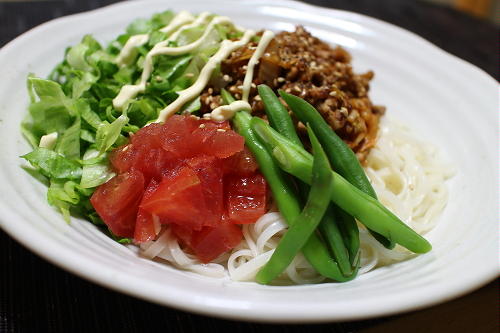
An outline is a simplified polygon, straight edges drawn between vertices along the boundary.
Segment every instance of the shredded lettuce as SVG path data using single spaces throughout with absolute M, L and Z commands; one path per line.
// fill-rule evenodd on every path
M 145 57 L 154 45 L 168 37 L 161 29 L 172 20 L 175 14 L 169 10 L 155 15 L 148 19 L 137 19 L 129 25 L 124 33 L 104 47 L 90 35 L 84 36 L 81 42 L 66 49 L 62 62 L 57 65 L 46 79 L 30 74 L 26 80 L 30 99 L 29 111 L 21 126 L 21 131 L 34 150 L 20 157 L 31 163 L 31 168 L 24 167 L 30 174 L 48 184 L 47 199 L 50 204 L 59 209 L 67 221 L 73 213 L 82 216 L 99 225 L 104 224 L 88 201 L 96 188 L 114 176 L 108 158 L 110 151 L 126 143 L 129 135 L 155 120 L 162 109 L 177 98 L 178 92 L 191 86 L 198 77 L 201 69 L 218 48 L 222 40 L 235 37 L 242 33 L 232 31 L 221 25 L 211 32 L 198 49 L 192 53 L 178 56 L 160 55 L 154 57 L 154 68 L 145 91 L 129 102 L 125 110 L 115 110 L 112 102 L 123 86 L 137 84 L 140 80 Z M 119 65 L 115 60 L 130 37 L 138 34 L 148 34 L 148 42 L 135 48 L 125 65 Z M 205 31 L 206 25 L 184 30 L 177 40 L 170 42 L 168 46 L 179 46 L 188 44 L 199 38 Z M 57 134 L 56 144 L 48 149 L 39 146 L 41 138 L 49 134 Z M 197 113 L 201 106 L 199 97 L 184 105 L 183 111 Z M 116 238 L 121 242 L 127 242 L 131 240 Z

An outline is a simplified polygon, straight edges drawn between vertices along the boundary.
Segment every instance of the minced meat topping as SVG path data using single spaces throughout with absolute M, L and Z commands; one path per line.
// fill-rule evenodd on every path
M 282 89 L 289 93 L 299 96 L 315 106 L 335 132 L 353 149 L 360 161 L 364 161 L 370 149 L 375 145 L 380 117 L 386 108 L 373 105 L 368 96 L 369 84 L 374 75 L 372 71 L 362 74 L 355 74 L 352 69 L 350 53 L 338 46 L 333 48 L 328 44 L 313 36 L 299 25 L 294 32 L 282 32 L 276 35 L 256 67 L 252 87 L 249 98 L 253 114 L 265 118 L 263 105 L 257 93 L 257 85 L 265 83 L 275 90 Z M 246 65 L 257 45 L 256 41 L 250 43 L 232 53 L 221 65 L 222 79 L 218 82 L 212 82 L 201 95 L 202 113 L 206 113 L 221 105 L 220 88 L 224 87 L 237 99 L 241 98 L 243 80 L 246 72 Z M 299 122 L 295 122 L 300 135 L 304 133 L 304 126 Z

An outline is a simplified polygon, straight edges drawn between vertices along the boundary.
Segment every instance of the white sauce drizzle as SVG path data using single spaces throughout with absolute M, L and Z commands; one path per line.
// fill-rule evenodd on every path
M 43 135 L 40 140 L 39 147 L 41 148 L 52 149 L 55 145 L 58 137 L 58 133 L 57 132 L 53 132 L 46 135 Z
M 191 22 L 195 19 L 193 15 L 190 12 L 186 11 L 181 11 L 176 15 L 168 25 L 160 29 L 160 31 L 168 35 L 175 31 L 180 27 L 186 24 Z
M 227 17 L 221 17 L 223 16 L 213 18 L 205 30 L 202 36 L 192 43 L 179 47 L 167 47 L 170 38 L 157 44 L 150 50 L 146 56 L 140 83 L 136 85 L 126 85 L 122 87 L 118 95 L 113 100 L 113 106 L 119 110 L 123 109 L 129 100 L 136 97 L 140 93 L 144 92 L 146 88 L 146 84 L 153 70 L 153 57 L 157 55 L 179 55 L 188 53 L 193 51 L 200 47 L 204 41 L 215 28 L 215 25 L 220 24 L 226 24 L 234 26 L 231 20 Z M 202 20 L 206 20 L 208 13 L 200 14 Z
M 202 24 L 206 23 L 207 20 L 211 14 L 211 13 L 207 12 L 203 12 L 198 15 L 198 17 L 190 24 L 182 26 L 179 30 L 175 31 L 171 36 L 170 35 L 166 41 L 166 42 L 161 42 L 161 44 L 165 46 L 168 45 L 168 42 L 176 40 L 181 33 L 189 29 L 194 28 L 201 25 Z
M 224 121 L 232 118 L 237 111 L 251 111 L 251 106 L 248 102 L 248 99 L 253 79 L 254 69 L 267 48 L 269 44 L 274 37 L 274 33 L 272 31 L 266 30 L 263 34 L 255 51 L 254 52 L 247 65 L 247 70 L 245 74 L 242 91 L 242 100 L 235 101 L 227 105 L 220 106 L 213 110 L 210 114 L 211 119 L 218 121 Z
M 122 67 L 130 64 L 134 57 L 135 53 L 135 48 L 144 45 L 149 39 L 149 34 L 138 34 L 130 37 L 120 52 L 116 60 L 117 64 Z M 176 30 L 181 26 L 194 20 L 192 14 L 186 11 L 181 11 L 176 15 L 168 25 L 160 29 L 160 31 L 167 34 L 167 35 Z
M 215 68 L 235 50 L 243 46 L 249 42 L 251 37 L 255 36 L 255 31 L 251 30 L 247 30 L 241 39 L 237 41 L 223 40 L 219 49 L 208 61 L 202 69 L 198 78 L 192 86 L 182 91 L 178 92 L 179 95 L 177 99 L 162 110 L 161 110 L 158 118 L 155 122 L 163 122 L 171 115 L 176 112 L 186 103 L 200 94 L 207 84 Z
M 116 60 L 117 64 L 121 67 L 125 66 L 130 65 L 134 58 L 136 54 L 136 48 L 145 44 L 149 39 L 149 34 L 141 34 L 135 35 L 130 37 L 120 52 Z

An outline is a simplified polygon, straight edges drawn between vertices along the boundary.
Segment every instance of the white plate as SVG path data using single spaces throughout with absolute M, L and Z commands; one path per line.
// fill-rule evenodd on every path
M 37 27 L 8 44 L 0 52 L 0 183 L 2 187 L 0 226 L 22 244 L 51 262 L 73 273 L 110 288 L 161 304 L 199 313 L 227 318 L 276 322 L 311 322 L 358 319 L 391 314 L 422 308 L 460 296 L 494 279 L 498 274 L 498 129 L 498 87 L 496 81 L 477 68 L 448 54 L 413 34 L 383 22 L 353 13 L 316 7 L 289 1 L 219 1 L 168 1 L 126 2 L 90 12 L 58 19 Z M 444 150 L 457 169 L 457 174 L 450 183 L 450 201 L 437 228 L 427 236 L 434 246 L 433 251 L 409 261 L 382 268 L 361 276 L 352 282 L 288 287 L 271 287 L 248 283 L 236 283 L 201 277 L 139 258 L 133 252 L 109 239 L 90 223 L 74 219 L 68 226 L 58 213 L 48 206 L 45 197 L 46 188 L 24 172 L 20 167 L 23 163 L 19 156 L 30 150 L 20 133 L 19 125 L 26 112 L 28 98 L 25 84 L 26 76 L 31 72 L 44 77 L 62 58 L 65 47 L 78 42 L 84 34 L 91 33 L 103 42 L 111 41 L 136 17 L 145 17 L 168 8 L 196 12 L 206 10 L 229 16 L 241 25 L 249 28 L 292 29 L 295 24 L 302 24 L 317 36 L 329 42 L 342 45 L 353 54 L 356 71 L 375 70 L 376 76 L 372 86 L 372 99 L 377 103 L 386 105 L 391 116 L 409 125 L 414 131 Z

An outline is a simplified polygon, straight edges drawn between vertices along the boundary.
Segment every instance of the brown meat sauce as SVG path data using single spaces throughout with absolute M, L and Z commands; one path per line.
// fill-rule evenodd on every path
M 299 25 L 294 32 L 282 32 L 276 35 L 256 67 L 249 101 L 252 106 L 253 114 L 265 118 L 262 102 L 257 94 L 256 86 L 264 82 L 275 90 L 282 89 L 289 93 L 299 96 L 315 106 L 332 128 L 355 152 L 359 160 L 363 162 L 376 141 L 380 116 L 386 111 L 384 107 L 373 105 L 368 96 L 369 84 L 374 75 L 372 71 L 362 74 L 355 74 L 352 69 L 350 54 L 339 46 L 333 48 L 319 39 L 313 36 Z M 207 87 L 201 97 L 202 113 L 206 113 L 221 105 L 220 88 L 224 87 L 237 99 L 241 98 L 243 80 L 246 72 L 246 66 L 256 47 L 257 42 L 252 42 L 232 53 L 221 65 L 222 80 Z M 303 124 L 295 122 L 299 133 L 303 135 L 305 130 Z

